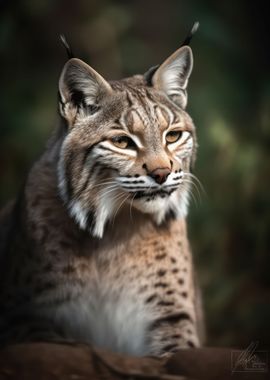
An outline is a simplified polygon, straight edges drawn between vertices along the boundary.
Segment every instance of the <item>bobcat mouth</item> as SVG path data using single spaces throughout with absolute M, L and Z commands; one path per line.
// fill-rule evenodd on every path
M 173 188 L 175 189 L 167 190 L 160 190 L 149 193 L 150 192 L 140 191 L 136 191 L 134 197 L 134 199 L 140 199 L 145 197 L 147 198 L 146 201 L 150 201 L 155 199 L 159 197 L 162 198 L 164 198 L 169 196 L 177 189 Z

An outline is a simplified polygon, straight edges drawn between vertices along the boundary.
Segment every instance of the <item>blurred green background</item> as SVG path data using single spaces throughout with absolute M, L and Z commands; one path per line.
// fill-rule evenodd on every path
M 199 147 L 195 173 L 202 183 L 205 190 L 190 207 L 189 224 L 190 238 L 203 292 L 209 345 L 246 347 L 251 341 L 258 341 L 260 349 L 269 347 L 270 297 L 270 237 L 269 233 L 270 219 L 270 162 L 269 158 L 270 126 L 270 75 L 267 9 L 262 1 L 183 1 L 139 0 L 135 1 L 61 0 L 42 0 L 4 1 L 0 3 L 1 107 L 0 135 L 1 139 L 0 154 L 0 206 L 16 195 L 32 163 L 42 151 L 47 138 L 57 121 L 57 84 L 59 75 L 66 58 L 65 52 L 59 41 L 59 34 L 64 33 L 71 44 L 77 56 L 84 59 L 108 79 L 118 79 L 125 76 L 146 71 L 149 67 L 159 63 L 178 48 L 195 20 L 199 20 L 201 25 L 191 45 L 194 53 L 195 64 L 189 87 L 189 110 L 197 127 Z

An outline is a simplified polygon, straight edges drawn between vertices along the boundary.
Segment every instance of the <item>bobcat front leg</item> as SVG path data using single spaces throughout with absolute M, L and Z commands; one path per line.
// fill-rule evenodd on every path
M 192 312 L 183 310 L 179 311 L 176 311 L 172 313 L 168 313 L 158 318 L 149 326 L 148 335 L 148 340 L 151 354 L 157 356 L 168 356 L 183 348 L 191 348 L 200 346 L 196 323 Z

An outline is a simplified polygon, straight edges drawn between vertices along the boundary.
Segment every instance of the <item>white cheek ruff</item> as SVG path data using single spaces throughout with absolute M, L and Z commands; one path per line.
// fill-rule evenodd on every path
M 91 232 L 93 236 L 100 238 L 102 238 L 104 233 L 104 229 L 107 221 L 108 221 L 115 211 L 116 203 L 114 199 L 114 195 L 119 190 L 112 191 L 108 191 L 105 187 L 105 189 L 100 195 L 98 205 L 96 209 L 95 216 L 95 223 L 93 228 Z
M 106 188 L 100 194 L 98 198 L 98 203 L 94 210 L 83 206 L 79 200 L 74 200 L 70 202 L 69 207 L 70 214 L 75 220 L 81 229 L 86 230 L 90 227 L 88 224 L 88 216 L 90 212 L 93 216 L 93 220 L 91 221 L 91 230 L 88 231 L 94 236 L 101 239 L 103 237 L 105 226 L 107 222 L 112 216 L 117 208 L 118 204 L 117 201 L 118 197 L 113 197 L 120 190 L 116 189 L 111 191 Z
M 69 207 L 71 217 L 73 217 L 81 229 L 85 230 L 87 226 L 87 211 L 81 206 L 81 202 L 78 200 L 73 200 L 75 201 L 71 201 Z

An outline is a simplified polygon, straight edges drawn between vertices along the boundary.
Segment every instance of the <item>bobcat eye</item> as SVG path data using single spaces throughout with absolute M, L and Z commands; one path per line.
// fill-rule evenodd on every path
M 173 143 L 180 139 L 181 135 L 182 137 L 183 132 L 181 131 L 171 131 L 167 133 L 166 138 L 167 143 Z
M 133 148 L 133 150 L 136 146 L 133 140 L 130 138 L 126 136 L 116 136 L 111 139 L 111 142 L 117 147 L 123 149 L 129 148 Z

